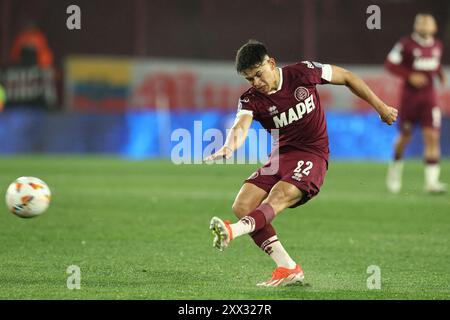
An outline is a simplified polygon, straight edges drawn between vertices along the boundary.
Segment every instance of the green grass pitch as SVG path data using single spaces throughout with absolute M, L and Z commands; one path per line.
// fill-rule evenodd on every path
M 44 215 L 33 219 L 21 219 L 12 215 L 4 205 L 0 215 L 0 299 L 450 299 L 450 195 L 431 196 L 422 192 L 423 168 L 421 161 L 410 161 L 405 164 L 404 189 L 400 195 L 389 195 L 384 186 L 386 164 L 376 163 L 331 162 L 324 186 L 317 197 L 304 206 L 286 211 L 273 222 L 280 239 L 293 258 L 303 265 L 307 285 L 281 288 L 259 288 L 255 284 L 270 277 L 274 263 L 255 246 L 249 237 L 239 237 L 222 253 L 212 248 L 212 236 L 208 228 L 210 218 L 214 215 L 232 219 L 231 204 L 242 183 L 255 169 L 254 165 L 176 165 L 162 161 L 132 161 L 103 157 L 23 156 L 0 158 L 0 182 L 3 189 L 17 177 L 26 175 L 39 177 L 48 183 L 53 193 L 52 205 Z M 66 268 L 75 264 L 81 269 L 81 290 L 68 290 Z M 367 289 L 367 268 L 372 265 L 380 266 L 381 274 L 381 290 Z M 442 180 L 450 182 L 450 162 L 442 162 Z

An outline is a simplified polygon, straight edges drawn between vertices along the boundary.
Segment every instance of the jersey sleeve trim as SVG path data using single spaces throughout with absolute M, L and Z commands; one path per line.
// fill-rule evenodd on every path
M 243 115 L 249 115 L 253 117 L 253 111 L 249 110 L 241 110 L 237 112 L 236 117 L 239 117 Z
M 390 63 L 397 65 L 401 64 L 403 59 L 402 53 L 403 49 L 403 45 L 401 43 L 397 43 L 394 47 L 389 53 L 387 59 Z
M 332 77 L 332 68 L 330 64 L 323 64 L 322 67 L 322 73 L 321 78 L 329 82 L 331 81 Z

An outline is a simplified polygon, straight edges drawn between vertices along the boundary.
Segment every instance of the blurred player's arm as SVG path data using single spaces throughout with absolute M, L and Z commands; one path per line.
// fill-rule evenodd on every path
M 332 67 L 331 84 L 342 85 L 346 86 L 356 95 L 367 102 L 377 111 L 380 116 L 381 120 L 389 125 L 393 124 L 397 120 L 398 111 L 394 108 L 387 105 L 376 95 L 360 77 L 353 73 L 343 68 L 335 66 L 330 66 Z
M 388 71 L 406 81 L 410 83 L 414 87 L 419 88 L 425 86 L 428 82 L 428 78 L 424 73 L 412 71 L 403 65 L 404 55 L 405 54 L 404 49 L 402 43 L 397 43 L 394 47 L 389 53 L 386 59 L 385 63 L 385 67 Z
M 204 161 L 211 161 L 224 158 L 228 159 L 233 155 L 234 151 L 238 149 L 245 141 L 250 127 L 253 120 L 253 116 L 249 114 L 238 114 L 232 127 L 229 131 L 225 142 L 223 146 L 215 153 L 204 159 Z
M 444 86 L 446 86 L 447 82 L 447 78 L 444 71 L 443 72 L 442 64 L 439 68 L 438 72 L 437 73 L 441 83 Z
M 385 64 L 385 68 L 393 74 L 407 81 L 411 74 L 411 71 L 403 65 L 403 60 L 404 51 L 402 43 L 397 43 L 389 53 L 386 59 Z

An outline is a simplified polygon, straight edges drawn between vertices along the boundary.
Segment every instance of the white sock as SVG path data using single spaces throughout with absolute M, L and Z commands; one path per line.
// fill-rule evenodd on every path
M 394 160 L 391 164 L 390 169 L 392 170 L 391 173 L 395 175 L 400 179 L 401 179 L 403 168 L 403 160 Z
M 395 160 L 389 163 L 388 172 L 386 177 L 386 181 L 388 189 L 392 192 L 394 193 L 398 193 L 401 189 L 402 185 L 402 181 L 403 161 L 401 160 Z
M 281 243 L 278 239 L 276 235 L 266 240 L 261 246 L 261 250 L 262 248 L 274 261 L 278 267 L 282 267 L 290 269 L 294 269 L 297 264 L 292 259 L 284 248 Z
M 233 224 L 229 224 L 232 231 L 232 234 L 233 238 L 239 237 L 239 236 L 253 232 L 255 229 L 255 222 L 253 218 L 248 216 L 242 218 L 237 222 Z
M 434 185 L 438 183 L 439 182 L 440 168 L 439 164 L 427 164 L 425 167 L 425 181 L 426 185 Z

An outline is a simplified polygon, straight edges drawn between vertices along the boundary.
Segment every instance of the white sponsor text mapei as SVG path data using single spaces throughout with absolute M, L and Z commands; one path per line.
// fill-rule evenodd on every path
M 315 103 L 314 105 L 313 95 L 311 95 L 303 101 L 292 107 L 290 109 L 275 116 L 273 118 L 274 123 L 277 129 L 288 125 L 303 118 L 304 114 L 308 114 L 315 109 Z

